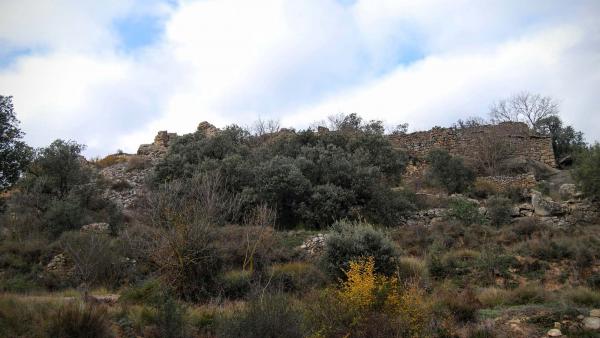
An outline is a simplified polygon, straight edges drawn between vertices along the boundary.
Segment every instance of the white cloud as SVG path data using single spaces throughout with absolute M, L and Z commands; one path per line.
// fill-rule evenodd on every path
M 591 122 L 600 122 L 595 88 L 600 84 L 599 6 L 593 1 L 575 1 L 567 5 L 559 1 L 461 1 L 360 0 L 349 6 L 336 1 L 311 0 L 296 2 L 277 0 L 238 1 L 230 0 L 181 1 L 176 7 L 155 1 L 130 0 L 105 2 L 54 0 L 11 0 L 0 4 L 0 13 L 13 13 L 8 20 L 0 20 L 0 42 L 21 48 L 45 48 L 44 52 L 22 57 L 8 68 L 0 69 L 0 93 L 14 95 L 17 111 L 32 145 L 41 146 L 58 137 L 73 138 L 91 145 L 88 154 L 105 154 L 118 148 L 134 152 L 139 143 L 150 141 L 157 130 L 192 132 L 199 121 L 207 120 L 221 126 L 231 123 L 247 124 L 258 117 L 281 118 L 285 125 L 307 126 L 310 122 L 338 112 L 356 112 L 368 118 L 384 119 L 391 123 L 409 122 L 413 128 L 425 129 L 437 124 L 448 124 L 460 117 L 485 114 L 489 104 L 497 98 L 525 89 L 553 96 L 561 100 L 565 120 L 588 133 L 592 139 L 600 139 Z M 120 53 L 119 38 L 112 26 L 113 20 L 139 14 L 141 10 L 164 17 L 164 33 L 156 43 L 132 54 Z

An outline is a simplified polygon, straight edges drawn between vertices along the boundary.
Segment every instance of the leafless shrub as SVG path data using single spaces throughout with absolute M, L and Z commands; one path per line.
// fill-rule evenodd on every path
M 220 272 L 222 263 L 215 242 L 217 231 L 215 225 L 224 223 L 239 212 L 240 204 L 240 197 L 229 193 L 224 188 L 224 183 L 218 174 L 195 175 L 191 179 L 171 182 L 163 185 L 150 197 L 151 223 L 157 230 L 155 234 L 157 243 L 150 255 L 152 260 L 158 267 L 160 275 L 164 283 L 172 288 L 179 296 L 189 300 L 197 300 L 210 296 L 214 289 L 217 276 Z
M 503 99 L 493 104 L 490 108 L 490 116 L 494 122 L 526 122 L 534 131 L 539 131 L 541 121 L 546 118 L 557 115 L 559 111 L 558 104 L 553 98 L 527 92 L 522 92 L 505 99 Z
M 255 257 L 258 246 L 262 244 L 267 229 L 271 230 L 273 225 L 274 225 L 277 217 L 275 211 L 271 209 L 265 204 L 255 207 L 249 215 L 245 219 L 245 224 L 254 227 L 258 227 L 259 230 L 257 236 L 254 238 L 251 237 L 251 232 L 247 230 L 244 243 L 245 245 L 245 251 L 244 260 L 242 266 L 242 271 L 254 271 Z
M 271 119 L 267 120 L 263 120 L 260 118 L 255 122 L 251 128 L 252 132 L 257 136 L 261 136 L 278 132 L 281 128 L 279 120 L 275 120 Z
M 67 255 L 73 263 L 73 279 L 77 284 L 81 284 L 87 286 L 91 286 L 100 282 L 113 282 L 118 278 L 121 271 L 118 266 L 118 258 L 110 244 L 110 240 L 107 235 L 94 233 L 67 232 L 63 234 L 59 242 L 62 249 Z
M 168 228 L 178 224 L 224 224 L 227 219 L 235 219 L 239 213 L 241 204 L 240 196 L 226 191 L 222 177 L 217 173 L 210 173 L 206 174 L 198 174 L 190 179 L 172 181 L 161 186 L 150 198 L 151 223 L 155 226 L 162 228 Z
M 476 163 L 475 164 L 484 174 L 493 176 L 500 174 L 501 163 L 508 158 L 513 151 L 512 145 L 501 135 L 496 130 L 492 129 L 479 134 L 476 138 L 474 142 L 472 143 L 474 148 L 473 157 Z

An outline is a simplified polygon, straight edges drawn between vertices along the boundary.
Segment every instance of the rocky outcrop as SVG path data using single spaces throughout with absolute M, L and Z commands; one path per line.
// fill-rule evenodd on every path
M 107 223 L 90 223 L 92 224 L 88 224 L 81 227 L 80 231 L 85 232 L 101 234 L 109 234 L 110 232 L 110 225 Z
M 220 130 L 210 123 L 206 121 L 202 121 L 198 126 L 196 130 L 208 138 L 213 137 L 219 132 L 219 131 Z
M 142 144 L 138 149 L 137 154 L 139 155 L 155 157 L 160 157 L 165 154 L 171 142 L 177 138 L 177 133 L 169 133 L 166 131 L 159 131 L 154 140 L 153 144 Z
M 558 202 L 554 202 L 551 198 L 545 197 L 538 191 L 532 190 L 532 196 L 531 203 L 534 209 L 534 213 L 538 216 L 544 217 L 553 216 L 560 216 L 565 214 L 566 212 L 565 208 Z
M 316 256 L 322 253 L 325 246 L 326 238 L 327 240 L 327 235 L 323 234 L 317 234 L 316 236 L 306 239 L 300 247 L 301 250 L 305 252 L 309 256 Z

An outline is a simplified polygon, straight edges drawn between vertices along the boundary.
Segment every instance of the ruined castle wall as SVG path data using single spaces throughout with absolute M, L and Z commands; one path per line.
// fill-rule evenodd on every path
M 481 143 L 491 139 L 499 139 L 506 143 L 510 152 L 510 157 L 520 156 L 539 161 L 553 167 L 557 167 L 550 137 L 537 135 L 530 131 L 527 125 L 523 123 L 508 122 L 494 125 L 466 128 L 441 128 L 437 127 L 429 131 L 416 132 L 411 134 L 391 135 L 390 139 L 396 148 L 404 150 L 410 155 L 422 160 L 430 150 L 438 148 L 444 149 L 453 155 L 471 159 L 478 151 L 482 151 Z

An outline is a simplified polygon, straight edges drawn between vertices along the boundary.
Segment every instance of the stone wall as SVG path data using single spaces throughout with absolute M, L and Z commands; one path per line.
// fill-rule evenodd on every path
M 521 156 L 544 163 L 552 167 L 556 167 L 551 138 L 534 134 L 525 123 L 506 122 L 501 124 L 466 128 L 443 128 L 437 127 L 429 131 L 424 131 L 407 134 L 391 135 L 390 139 L 396 148 L 404 150 L 410 155 L 418 159 L 423 159 L 430 150 L 437 148 L 445 149 L 453 155 L 462 157 L 468 160 L 476 153 L 481 150 L 481 143 L 485 140 L 493 139 L 506 141 L 510 153 L 509 157 Z
M 537 182 L 533 174 L 521 174 L 523 175 L 509 176 L 496 176 L 478 177 L 476 181 L 476 185 L 486 185 L 491 187 L 494 191 L 501 192 L 506 192 L 512 189 L 524 189 L 528 190 L 533 188 L 536 186 Z

